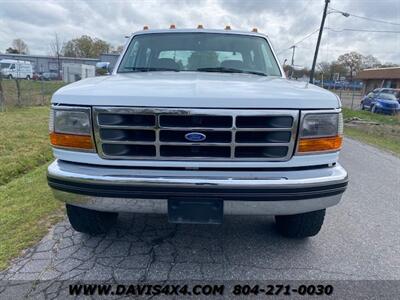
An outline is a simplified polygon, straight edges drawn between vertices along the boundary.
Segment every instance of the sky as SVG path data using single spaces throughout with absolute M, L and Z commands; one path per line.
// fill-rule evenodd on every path
M 223 28 L 228 24 L 234 29 L 248 31 L 255 27 L 261 32 L 268 35 L 281 62 L 287 58 L 290 62 L 292 51 L 288 48 L 296 43 L 295 65 L 307 67 L 311 65 L 324 5 L 324 0 L 174 0 L 120 0 L 98 1 L 92 0 L 70 1 L 0 0 L 0 53 L 10 46 L 14 38 L 21 38 L 27 43 L 31 54 L 51 54 L 50 45 L 56 33 L 62 42 L 84 35 L 100 38 L 116 46 L 124 44 L 125 37 L 147 25 L 151 28 L 168 28 L 170 24 L 175 24 L 177 28 L 193 28 L 200 24 L 207 28 Z M 331 0 L 322 39 L 318 61 L 334 61 L 341 54 L 351 51 L 356 51 L 364 55 L 373 55 L 383 62 L 390 62 L 400 64 L 400 0 Z M 391 23 L 376 22 L 351 16 L 346 18 L 342 14 L 333 12 L 333 9 L 364 17 L 380 20 Z M 395 31 L 393 32 L 371 32 L 349 31 L 349 29 L 376 31 Z M 297 43 L 313 32 L 305 41 Z

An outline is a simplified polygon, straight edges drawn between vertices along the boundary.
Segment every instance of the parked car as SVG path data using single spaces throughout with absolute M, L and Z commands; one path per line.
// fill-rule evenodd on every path
M 42 75 L 42 73 L 40 72 L 33 72 L 33 74 L 32 79 L 35 80 L 40 80 L 40 79 Z
M 381 87 L 380 92 L 385 93 L 393 94 L 395 96 L 399 103 L 400 103 L 400 89 L 388 88 L 382 88 Z
M 1 76 L 11 79 L 15 78 L 31 80 L 33 76 L 33 71 L 31 63 L 28 61 L 23 61 L 7 59 L 4 59 L 0 60 L 0 72 Z
M 147 30 L 133 33 L 110 76 L 87 78 L 61 88 L 53 94 L 50 121 L 50 139 L 56 159 L 48 168 L 48 182 L 56 198 L 65 202 L 67 214 L 73 228 L 78 231 L 93 234 L 108 231 L 115 222 L 119 212 L 133 212 L 142 207 L 167 209 L 169 223 L 186 223 L 220 224 L 223 220 L 224 206 L 228 206 L 230 212 L 245 213 L 251 205 L 256 206 L 259 213 L 275 216 L 277 229 L 286 236 L 301 238 L 317 235 L 323 223 L 326 209 L 340 202 L 348 182 L 347 172 L 338 162 L 343 136 L 343 122 L 340 99 L 337 95 L 314 85 L 287 79 L 266 35 L 256 32 L 199 29 Z
M 43 72 L 40 78 L 42 80 L 48 81 L 51 80 L 58 80 L 60 79 L 60 75 L 56 72 Z
M 376 89 L 366 95 L 361 101 L 361 110 L 369 110 L 374 113 L 395 114 L 400 110 L 400 105 L 394 93 L 388 92 L 387 89 Z

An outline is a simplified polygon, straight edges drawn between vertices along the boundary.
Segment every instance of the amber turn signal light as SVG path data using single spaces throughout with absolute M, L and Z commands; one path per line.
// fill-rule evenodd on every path
M 50 141 L 52 146 L 60 147 L 73 148 L 90 150 L 94 149 L 94 147 L 91 136 L 87 135 L 81 135 L 65 134 L 52 132 L 51 134 L 50 132 Z
M 299 140 L 298 152 L 303 153 L 308 152 L 331 151 L 338 150 L 341 148 L 342 144 L 343 137 L 338 135 L 333 137 L 313 138 L 303 138 Z

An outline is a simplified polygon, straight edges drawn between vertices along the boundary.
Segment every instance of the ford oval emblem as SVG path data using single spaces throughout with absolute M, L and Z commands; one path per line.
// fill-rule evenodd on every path
M 191 142 L 201 142 L 205 140 L 206 139 L 206 135 L 202 133 L 196 132 L 192 132 L 185 134 L 186 141 L 187 140 Z

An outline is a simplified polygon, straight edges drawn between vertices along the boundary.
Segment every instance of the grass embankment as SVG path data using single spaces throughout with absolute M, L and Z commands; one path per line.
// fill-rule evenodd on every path
M 0 234 L 0 270 L 6 268 L 10 260 L 20 254 L 22 250 L 36 243 L 47 231 L 49 227 L 62 217 L 62 205 L 54 199 L 46 181 L 46 170 L 47 164 L 52 158 L 48 140 L 48 119 L 49 109 L 45 107 L 36 107 L 32 108 L 14 109 L 5 112 L 0 112 Z
M 43 81 L 23 80 L 19 80 L 20 90 L 21 96 L 20 103 L 18 103 L 16 80 L 3 79 L 2 84 L 4 92 L 5 101 L 5 105 L 7 108 L 15 106 L 18 104 L 22 106 L 48 105 L 50 101 L 52 95 L 56 90 L 65 85 L 65 83 L 61 81 Z
M 6 112 L 0 112 L 0 186 L 11 181 L 11 180 L 28 172 L 37 167 L 51 160 L 52 156 L 48 138 L 48 127 L 49 107 L 33 107 L 31 108 L 12 109 Z
M 400 115 L 393 116 L 387 115 L 376 114 L 366 111 L 354 111 L 344 108 L 343 110 L 345 122 L 345 135 L 347 136 L 389 151 L 399 156 L 400 156 Z

